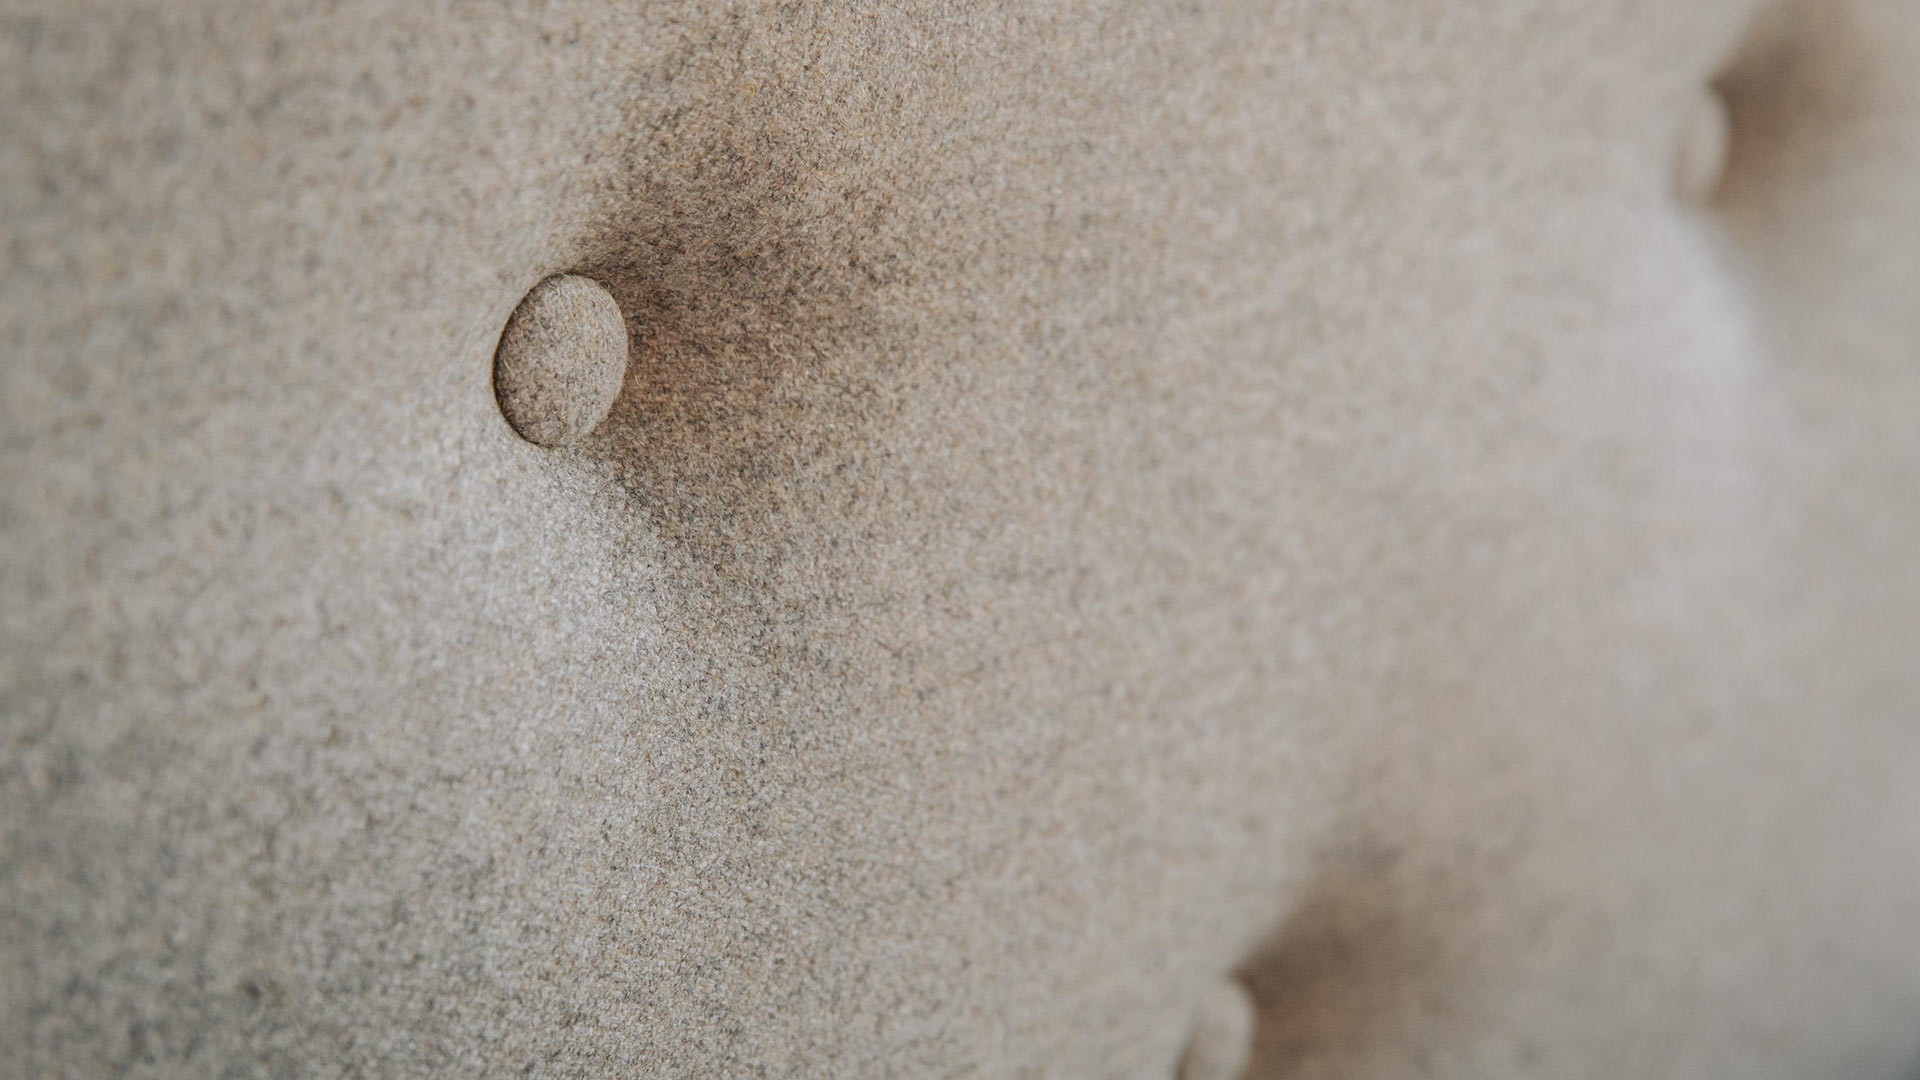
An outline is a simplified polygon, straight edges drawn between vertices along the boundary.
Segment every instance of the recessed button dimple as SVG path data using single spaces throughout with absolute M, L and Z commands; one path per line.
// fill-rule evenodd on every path
M 1257 1022 L 1255 1006 L 1247 987 L 1237 978 L 1229 977 L 1216 985 L 1201 1004 L 1194 1019 L 1187 1046 L 1178 1069 L 1178 1080 L 1236 1080 L 1243 1075 L 1250 1061 Z
M 616 302 L 599 283 L 579 275 L 560 275 L 543 280 L 528 293 L 510 317 L 495 354 L 493 379 L 497 402 L 503 416 L 520 436 L 537 445 L 555 447 L 574 443 L 589 433 L 605 418 L 619 394 L 628 359 L 628 339 L 622 314 Z
M 1676 196 L 1684 202 L 1697 205 L 1710 201 L 1719 188 L 1727 166 L 1730 140 L 1730 124 L 1726 106 L 1720 95 L 1711 89 L 1703 89 L 1695 98 L 1682 125 L 1675 154 L 1673 181 Z

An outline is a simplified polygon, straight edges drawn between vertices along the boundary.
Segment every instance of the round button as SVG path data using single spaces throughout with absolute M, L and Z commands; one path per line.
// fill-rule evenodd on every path
M 1706 89 L 1695 98 L 1681 129 L 1674 164 L 1675 193 L 1682 201 L 1698 205 L 1710 201 L 1720 186 L 1728 162 L 1730 139 L 1730 123 L 1725 104 L 1718 93 Z
M 1249 1064 L 1257 1025 L 1256 1008 L 1247 987 L 1235 977 L 1218 983 L 1200 1004 L 1177 1072 L 1178 1080 L 1239 1080 Z
M 542 281 L 529 292 L 510 317 L 495 353 L 493 379 L 496 398 L 502 415 L 522 438 L 550 448 L 567 445 L 584 437 L 605 418 L 619 394 L 628 359 L 628 339 L 623 316 L 612 296 L 596 281 L 577 275 L 558 275 Z

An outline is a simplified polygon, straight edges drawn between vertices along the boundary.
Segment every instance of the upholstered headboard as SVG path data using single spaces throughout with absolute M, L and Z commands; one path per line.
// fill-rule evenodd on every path
M 0 1072 L 10 1076 L 1093 1077 L 1900 1077 L 1920 1051 L 1920 5 L 1909 0 L 1082 3 L 102 3 L 18 0 L 0 18 Z

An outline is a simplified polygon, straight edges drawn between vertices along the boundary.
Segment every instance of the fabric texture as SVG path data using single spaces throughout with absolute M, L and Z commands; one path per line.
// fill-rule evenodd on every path
M 692 0 L 415 4 L 352 0 L 117 4 L 13 0 L 0 21 L 0 1072 L 15 1076 L 1170 1076 L 1224 979 L 1244 979 L 1258 1013 L 1253 1076 L 1896 1078 L 1920 1056 L 1920 423 L 1920 6 L 1906 0 L 828 4 Z M 542 448 L 516 437 L 495 399 L 494 352 L 521 298 L 556 273 L 600 282 L 625 320 L 629 364 L 609 417 L 574 445 Z

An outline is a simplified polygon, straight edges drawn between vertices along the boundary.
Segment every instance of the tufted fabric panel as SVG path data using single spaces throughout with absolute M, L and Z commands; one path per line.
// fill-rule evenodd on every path
M 0 18 L 0 1065 L 14 1077 L 1172 1076 L 1194 1031 L 1189 1073 L 1249 1052 L 1258 1077 L 1902 1077 L 1920 1038 L 1920 7 L 1909 0 L 1061 3 L 116 3 L 14 0 Z M 625 321 L 629 362 L 611 413 L 582 440 L 546 448 L 519 439 L 495 400 L 494 349 L 523 296 L 556 273 L 599 282 Z

